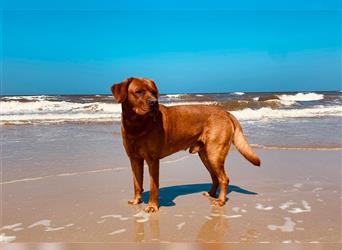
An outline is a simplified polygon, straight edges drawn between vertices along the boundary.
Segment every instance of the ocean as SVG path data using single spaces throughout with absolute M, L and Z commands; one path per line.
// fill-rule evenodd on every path
M 200 94 L 162 94 L 159 102 L 168 106 L 193 104 L 216 105 L 221 107 L 235 115 L 240 121 L 249 140 L 254 146 L 265 147 L 279 147 L 338 148 L 342 148 L 342 91 L 333 92 L 285 92 L 245 93 L 241 92 Z M 81 126 L 82 124 L 93 125 L 107 124 L 116 131 L 121 118 L 121 105 L 117 103 L 111 95 L 42 95 L 38 96 L 1 96 L 1 118 L 0 122 L 3 134 L 6 134 L 6 128 L 19 129 L 24 126 L 42 126 L 46 128 L 53 126 Z

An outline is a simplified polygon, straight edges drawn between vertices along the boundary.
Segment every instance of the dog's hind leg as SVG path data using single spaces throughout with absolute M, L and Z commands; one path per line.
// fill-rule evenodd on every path
M 213 205 L 223 206 L 226 202 L 226 198 L 228 191 L 229 179 L 224 169 L 224 165 L 220 163 L 216 165 L 214 171 L 216 172 L 218 180 L 219 180 L 220 191 L 218 199 L 216 199 L 213 201 Z
M 228 149 L 226 148 L 222 148 L 216 151 L 212 151 L 213 146 L 211 148 L 209 144 L 209 151 L 200 151 L 200 157 L 202 161 L 208 170 L 211 176 L 213 183 L 210 190 L 203 195 L 210 196 L 216 198 L 216 192 L 219 185 L 220 189 L 219 197 L 213 201 L 213 205 L 223 206 L 225 204 L 226 200 L 227 193 L 228 191 L 229 179 L 225 171 L 224 166 L 225 156 L 227 155 Z
M 207 131 L 204 145 L 201 159 L 204 158 L 206 163 L 205 163 L 211 175 L 214 175 L 217 179 L 219 184 L 220 190 L 219 197 L 213 201 L 213 205 L 223 206 L 226 201 L 226 197 L 228 190 L 229 179 L 225 171 L 224 167 L 224 163 L 230 147 L 232 140 L 232 127 L 228 123 L 224 130 L 224 126 L 219 127 L 215 126 L 211 127 L 211 129 Z
M 220 189 L 219 197 L 213 201 L 213 205 L 223 206 L 225 204 L 226 200 L 227 193 L 228 191 L 229 179 L 225 171 L 224 166 L 225 156 L 227 155 L 228 151 L 228 150 L 222 148 L 214 151 L 209 150 L 208 152 L 207 152 L 209 164 L 210 164 L 213 172 L 218 180 Z
M 205 151 L 204 150 L 200 150 L 202 151 L 199 151 L 199 156 L 201 160 L 209 172 L 212 179 L 212 183 L 211 187 L 209 191 L 203 193 L 204 196 L 212 197 L 216 198 L 217 197 L 216 194 L 219 183 L 218 179 L 208 159 L 208 157 Z

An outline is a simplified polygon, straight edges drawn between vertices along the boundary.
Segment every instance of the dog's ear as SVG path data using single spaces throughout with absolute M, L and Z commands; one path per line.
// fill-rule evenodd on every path
M 121 103 L 125 101 L 127 97 L 128 87 L 129 83 L 133 80 L 133 77 L 131 77 L 126 79 L 120 83 L 114 84 L 111 88 L 112 93 L 118 103 Z

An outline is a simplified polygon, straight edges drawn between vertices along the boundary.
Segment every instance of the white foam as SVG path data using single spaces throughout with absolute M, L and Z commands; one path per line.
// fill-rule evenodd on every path
M 28 226 L 27 228 L 31 228 L 42 225 L 43 226 L 47 227 L 50 226 L 51 222 L 51 220 L 49 220 L 43 219 L 45 220 L 41 220 L 34 223 Z
M 259 210 L 263 210 L 268 211 L 273 209 L 273 207 L 271 206 L 265 206 L 261 205 L 263 204 L 257 203 L 255 208 Z
M 134 215 L 133 216 L 133 217 L 137 217 L 139 219 L 136 219 L 136 222 L 141 223 L 147 222 L 149 219 L 150 215 L 143 210 L 141 210 L 141 211 Z
M 229 219 L 232 218 L 238 218 L 243 216 L 239 214 L 236 215 L 224 215 L 222 216 Z
M 187 158 L 189 158 L 189 156 L 184 156 L 182 157 L 181 157 L 177 159 L 171 160 L 166 160 L 160 162 L 164 164 L 169 164 L 181 161 Z
M 65 227 L 61 226 L 63 227 L 54 227 L 56 228 L 51 227 L 47 227 L 45 230 L 46 232 L 55 231 L 59 231 L 65 229 Z
M 95 170 L 85 171 L 79 172 L 63 173 L 55 175 L 39 176 L 41 177 L 26 178 L 1 182 L 0 185 L 11 184 L 22 182 L 27 182 L 40 180 L 53 177 L 66 177 L 84 174 L 99 173 L 111 171 L 118 171 L 123 170 L 128 168 L 117 167 L 119 168 L 110 168 Z
M 289 210 L 288 211 L 289 213 L 293 213 L 295 214 L 300 213 L 311 212 L 311 207 L 308 203 L 307 201 L 303 200 L 302 201 L 303 208 L 296 207 Z
M 71 122 L 75 121 L 84 122 L 105 122 L 120 121 L 121 117 L 121 104 L 113 103 L 94 102 L 88 103 L 82 103 L 62 101 L 52 101 L 43 96 L 24 97 L 29 102 L 20 102 L 19 99 L 23 99 L 23 97 L 11 97 L 6 101 L 0 101 L 1 109 L 0 124 L 19 124 L 42 123 L 50 123 Z M 304 117 L 338 116 L 342 116 L 342 108 L 340 104 L 335 106 L 315 106 L 310 108 L 298 109 L 273 109 L 266 107 L 254 110 L 249 108 L 231 112 L 241 120 L 255 120 L 283 118 Z M 292 105 L 297 101 L 319 100 L 324 98 L 323 94 L 309 93 L 299 93 L 295 95 L 279 95 L 280 100 L 275 100 L 286 106 Z M 188 105 L 214 105 L 219 103 L 214 101 L 202 102 L 192 102 L 184 101 L 180 102 L 172 101 L 174 99 L 179 99 L 182 95 L 178 94 L 176 95 L 168 95 L 165 97 L 170 99 L 171 103 L 164 104 L 167 106 Z M 254 100 L 257 101 L 259 97 L 255 97 Z
M 231 209 L 235 212 L 237 212 L 241 209 L 238 207 L 234 207 Z
M 237 95 L 244 95 L 246 93 L 242 92 L 235 92 L 232 94 Z
M 17 224 L 7 225 L 6 225 L 0 228 L 0 230 L 13 230 L 13 229 L 22 225 L 22 223 L 15 223 Z
M 295 188 L 300 188 L 304 185 L 301 183 L 297 183 L 293 185 Z
M 115 231 L 114 231 L 110 233 L 109 234 L 109 235 L 113 235 L 122 233 L 128 231 L 125 229 L 120 229 Z
M 172 106 L 187 105 L 213 105 L 218 103 L 216 102 L 208 102 L 210 101 L 204 102 L 197 102 L 193 101 L 195 102 L 178 102 L 163 104 L 166 106 Z
M 106 215 L 100 217 L 102 218 L 121 218 L 122 216 L 118 214 L 113 214 L 111 215 Z
M 122 215 L 118 214 L 110 214 L 112 215 L 107 215 L 101 216 L 102 219 L 111 218 L 116 218 L 121 220 L 124 221 L 130 219 L 127 217 L 123 217 Z
M 1 123 L 9 122 L 18 124 L 23 123 L 27 123 L 28 121 L 35 122 L 41 121 L 48 122 L 82 121 L 93 120 L 119 120 L 121 116 L 121 105 L 114 103 L 103 103 L 99 102 L 87 103 L 77 103 L 62 101 L 49 101 L 44 98 L 37 98 L 38 101 L 26 102 L 21 102 L 13 100 L 4 102 L 0 102 L 1 108 Z
M 179 230 L 183 229 L 181 228 L 187 223 L 183 222 L 176 225 L 176 226 L 178 230 Z
M 1 184 L 10 184 L 20 182 L 24 182 L 33 181 L 40 180 L 47 177 L 51 177 L 49 176 L 43 176 L 39 177 L 27 178 L 21 179 L 8 181 L 0 183 Z
M 298 93 L 294 95 L 278 95 L 278 97 L 280 100 L 291 101 L 310 101 L 321 100 L 325 97 L 324 96 L 323 94 L 319 94 L 315 93 L 311 92 L 313 93 Z
M 328 107 L 318 106 L 313 108 L 295 109 L 272 109 L 268 107 L 265 107 L 255 110 L 249 108 L 237 111 L 232 111 L 230 112 L 240 120 L 249 120 L 251 121 L 256 120 L 260 121 L 261 120 L 273 119 L 294 118 L 302 117 L 303 118 L 314 117 L 335 116 L 342 117 L 342 106 L 332 106 Z
M 295 204 L 296 203 L 292 201 L 288 201 L 288 202 L 283 203 L 278 207 L 283 210 L 284 210 L 290 207 L 290 206 Z
M 167 98 L 170 99 L 178 99 L 182 96 L 184 96 L 184 94 L 169 94 L 164 96 Z
M 285 240 L 281 242 L 287 244 L 292 243 L 302 243 L 300 241 L 296 240 Z
M 65 227 L 70 227 L 74 225 L 70 223 L 66 225 L 58 227 L 51 227 L 51 220 L 44 219 L 39 221 L 38 221 L 28 226 L 27 228 L 32 228 L 38 226 L 45 226 L 44 231 L 48 232 L 55 231 L 59 231 L 65 229 Z
M 297 103 L 295 102 L 297 101 L 289 100 L 274 100 L 277 101 L 281 104 L 285 106 L 290 106 Z
M 0 235 L 0 243 L 9 243 L 15 240 L 16 238 L 16 236 L 7 236 L 3 233 L 1 234 Z
M 319 187 L 315 188 L 311 191 L 314 192 L 315 192 L 323 190 L 323 188 L 322 187 Z
M 149 217 L 143 217 L 145 218 L 137 219 L 136 222 L 140 223 L 144 223 L 148 221 L 149 219 Z
M 116 103 L 103 103 L 99 102 L 87 103 L 78 103 L 62 101 L 53 101 L 43 100 L 36 102 L 23 102 L 15 101 L 1 102 L 2 114 L 6 115 L 17 114 L 36 114 L 59 113 L 72 113 L 97 112 L 110 113 L 121 112 L 121 105 Z
M 90 122 L 94 121 L 101 122 L 121 121 L 121 104 L 113 103 L 103 103 L 99 102 L 87 103 L 77 103 L 62 101 L 50 101 L 43 99 L 34 102 L 25 102 L 13 101 L 0 102 L 1 108 L 0 124 L 4 124 L 8 123 L 13 124 L 47 123 L 54 123 L 78 121 L 81 122 Z M 176 102 L 166 104 L 166 106 L 185 105 L 200 104 L 207 105 L 214 104 L 217 102 Z
M 293 232 L 294 230 L 294 226 L 295 228 L 296 223 L 291 220 L 291 218 L 287 217 L 284 218 L 285 222 L 284 225 L 279 226 L 275 225 L 270 225 L 266 226 L 271 230 L 274 231 L 278 229 L 282 231 L 283 232 Z
M 77 173 L 75 172 L 71 173 L 66 173 L 58 174 L 57 176 L 63 177 L 64 176 L 70 176 L 77 175 Z

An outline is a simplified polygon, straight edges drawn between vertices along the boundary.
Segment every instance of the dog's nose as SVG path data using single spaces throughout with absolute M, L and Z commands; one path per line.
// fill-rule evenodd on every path
M 149 100 L 148 102 L 150 106 L 150 107 L 154 107 L 158 105 L 158 100 Z

